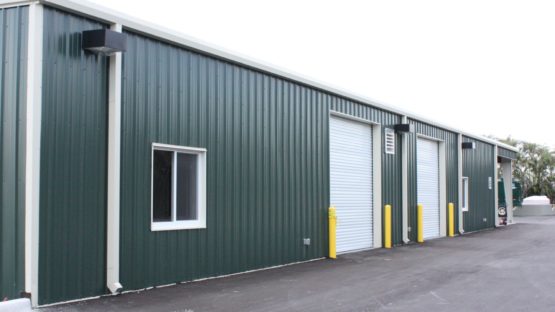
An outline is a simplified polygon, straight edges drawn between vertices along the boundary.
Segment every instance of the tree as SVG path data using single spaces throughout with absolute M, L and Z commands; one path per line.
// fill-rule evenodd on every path
M 549 197 L 551 201 L 555 200 L 555 153 L 551 151 L 545 146 L 528 142 L 515 140 L 510 137 L 500 141 L 518 148 L 519 152 L 517 158 L 514 171 L 514 178 L 522 183 L 523 193 L 524 197 L 535 195 L 545 195 Z

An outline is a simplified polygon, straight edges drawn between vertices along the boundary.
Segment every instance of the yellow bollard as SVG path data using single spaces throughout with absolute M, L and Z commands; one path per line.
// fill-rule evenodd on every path
M 385 206 L 384 221 L 384 226 L 385 236 L 384 234 L 385 240 L 385 248 L 391 248 L 391 205 L 387 205 Z
M 336 259 L 336 224 L 337 222 L 336 211 L 335 207 L 329 207 L 328 211 L 329 225 L 329 258 L 334 259 Z
M 453 203 L 449 203 L 448 207 L 449 215 L 449 237 L 454 237 L 454 230 L 455 226 L 454 217 L 454 205 Z
M 423 206 L 422 204 L 418 204 L 417 207 L 417 239 L 418 243 L 422 243 L 424 242 L 423 229 Z

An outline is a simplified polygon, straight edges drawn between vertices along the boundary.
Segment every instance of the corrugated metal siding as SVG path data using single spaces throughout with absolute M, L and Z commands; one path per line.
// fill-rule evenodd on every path
M 469 177 L 469 210 L 463 213 L 463 224 L 465 232 L 470 232 L 494 227 L 495 219 L 495 200 L 494 185 L 490 190 L 488 184 L 488 179 L 490 176 L 493 182 L 496 167 L 496 163 L 494 159 L 494 146 L 483 142 L 466 137 L 462 137 L 464 142 L 475 142 L 477 149 L 463 149 L 463 176 Z
M 28 22 L 28 6 L 6 9 L 0 9 L 0 151 L 0 175 L 1 179 L 0 192 L 0 301 L 5 298 L 11 299 L 18 298 L 24 289 L 24 183 L 25 171 L 25 116 Z
M 103 28 L 102 24 L 49 8 L 44 9 L 44 50 L 41 159 L 39 281 L 39 304 L 43 304 L 98 295 L 105 293 L 106 206 L 107 100 L 107 57 L 90 54 L 85 54 L 81 48 L 81 31 Z
M 327 253 L 326 223 L 329 200 L 328 161 L 328 105 L 330 97 L 309 88 L 127 32 L 128 49 L 123 58 L 121 238 L 121 281 L 125 289 L 133 289 L 237 272 L 322 257 Z M 207 148 L 207 229 L 157 232 L 150 232 L 150 204 L 151 146 L 152 142 Z M 312 238 L 311 247 L 303 246 L 303 238 Z
M 498 156 L 501 157 L 508 158 L 514 160 L 518 159 L 517 158 L 517 152 L 512 151 L 504 148 L 502 147 L 498 147 Z
M 411 229 L 409 233 L 409 239 L 416 242 L 417 230 L 417 222 L 416 218 L 417 204 L 417 191 L 416 144 L 417 134 L 423 135 L 441 140 L 445 143 L 446 155 L 446 171 L 447 179 L 446 196 L 447 204 L 452 202 L 455 206 L 455 211 L 458 211 L 458 147 L 458 134 L 415 120 L 409 119 L 409 122 L 415 126 L 415 134 L 408 134 L 408 171 L 409 183 L 408 187 L 409 217 L 409 225 Z M 458 231 L 458 214 L 455 212 L 455 227 L 457 233 Z
M 395 142 L 396 140 L 395 155 L 382 153 L 382 209 L 387 204 L 392 205 L 392 241 L 394 245 L 402 244 L 402 201 L 401 156 L 401 136 L 396 133 Z M 382 124 L 382 151 L 386 150 L 383 139 L 385 127 L 393 125 L 401 122 L 401 116 L 372 107 L 345 99 L 337 97 L 331 97 L 330 108 L 331 110 L 346 114 L 377 123 Z

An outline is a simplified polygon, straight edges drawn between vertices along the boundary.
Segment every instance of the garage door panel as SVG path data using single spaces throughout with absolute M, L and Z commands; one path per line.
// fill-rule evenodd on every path
M 431 238 L 440 236 L 440 221 L 439 186 L 439 147 L 438 142 L 419 138 L 417 141 L 417 183 L 418 203 L 423 205 L 423 212 L 424 238 Z
M 344 119 L 332 117 L 330 121 L 330 198 L 331 204 L 335 206 L 338 220 L 337 229 L 337 253 L 345 252 L 371 248 L 373 243 L 373 223 L 372 173 L 372 130 L 370 125 L 351 121 Z

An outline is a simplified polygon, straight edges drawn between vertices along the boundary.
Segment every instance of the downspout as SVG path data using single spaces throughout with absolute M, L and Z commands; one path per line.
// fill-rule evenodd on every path
M 402 158 L 402 238 L 404 243 L 406 244 L 409 242 L 408 227 L 409 220 L 408 219 L 408 158 L 408 132 L 403 132 L 402 137 L 402 152 L 401 156 Z M 402 124 L 407 124 L 408 120 L 407 116 L 402 116 Z
M 463 220 L 464 222 L 462 206 L 463 198 L 462 200 L 463 192 L 462 187 L 463 167 L 463 163 L 462 142 L 463 142 L 462 138 L 462 134 L 458 133 L 458 141 L 457 148 L 458 154 L 457 158 L 458 162 L 458 179 L 457 183 L 458 187 L 458 223 L 459 233 L 462 234 L 464 233 L 464 227 Z
M 43 6 L 39 3 L 30 3 L 29 8 L 27 74 L 26 111 L 25 180 L 25 263 L 24 267 L 25 275 L 25 292 L 31 294 L 31 303 L 33 307 L 38 306 L 39 247 L 39 221 L 40 173 L 41 127 L 42 115 L 42 73 L 43 41 Z
M 119 280 L 120 250 L 120 170 L 121 144 L 121 92 L 122 70 L 122 56 L 120 51 L 110 56 L 109 65 L 109 90 L 108 113 L 108 178 L 107 201 L 107 260 L 106 275 L 107 287 L 113 295 L 121 292 L 123 288 Z M 122 24 L 113 24 L 110 29 L 117 32 L 122 32 Z

